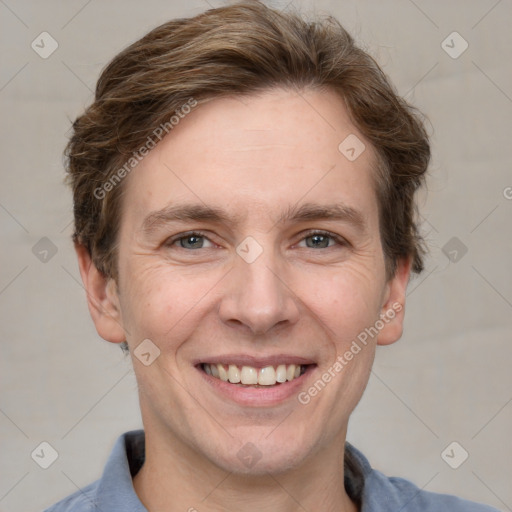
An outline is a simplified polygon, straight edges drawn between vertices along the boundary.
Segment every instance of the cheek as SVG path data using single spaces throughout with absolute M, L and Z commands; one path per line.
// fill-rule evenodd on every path
M 374 323 L 379 316 L 380 310 L 380 299 L 382 292 L 381 278 L 367 268 L 361 268 L 361 265 L 347 265 L 335 272 L 331 269 L 321 269 L 317 272 L 306 277 L 300 275 L 296 279 L 296 288 L 299 296 L 326 328 L 330 337 L 343 343 L 353 339 L 366 327 Z
M 148 338 L 154 340 L 163 350 L 162 343 L 172 340 L 176 345 L 191 332 L 203 305 L 207 302 L 204 298 L 206 292 L 212 288 L 215 278 L 211 273 L 205 272 L 201 274 L 186 272 L 182 269 L 174 270 L 163 264 L 147 264 L 132 268 L 127 267 L 130 283 L 125 289 L 124 298 L 122 305 L 124 323 L 131 338 L 136 344 L 139 339 Z

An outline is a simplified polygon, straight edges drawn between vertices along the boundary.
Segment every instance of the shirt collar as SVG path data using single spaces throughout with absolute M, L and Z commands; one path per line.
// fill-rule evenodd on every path
M 98 511 L 107 512 L 114 510 L 126 510 L 132 512 L 148 512 L 140 501 L 133 487 L 132 477 L 138 472 L 144 461 L 144 453 L 145 439 L 143 429 L 126 433 L 118 438 L 108 460 L 98 486 L 95 502 Z

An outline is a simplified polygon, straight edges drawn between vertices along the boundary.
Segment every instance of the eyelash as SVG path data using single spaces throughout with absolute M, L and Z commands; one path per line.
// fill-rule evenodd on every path
M 335 241 L 338 245 L 346 247 L 350 245 L 348 241 L 336 234 L 328 231 L 320 230 L 312 230 L 306 232 L 302 237 L 299 242 L 300 242 L 310 237 L 317 235 L 328 237 Z M 201 237 L 211 241 L 205 233 L 201 231 L 190 231 L 192 232 L 183 233 L 174 237 L 168 239 L 164 242 L 164 246 L 168 247 L 172 247 L 175 243 L 187 238 L 194 236 Z M 194 251 L 194 249 L 188 249 L 181 247 L 179 249 Z M 329 246 L 322 249 L 327 249 L 334 246 Z M 317 250 L 313 248 L 307 248 L 315 250 Z

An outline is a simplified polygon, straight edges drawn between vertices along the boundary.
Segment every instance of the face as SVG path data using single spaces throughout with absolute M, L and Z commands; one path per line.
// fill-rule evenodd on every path
M 307 91 L 300 93 L 277 89 L 251 96 L 214 99 L 195 108 L 139 165 L 126 180 L 118 253 L 119 283 L 118 290 L 106 283 L 99 301 L 110 315 L 96 311 L 93 316 L 100 335 L 112 342 L 128 341 L 139 386 L 141 408 L 146 432 L 160 439 L 164 446 L 229 471 L 257 473 L 283 471 L 317 459 L 344 440 L 349 416 L 366 386 L 377 343 L 391 343 L 400 337 L 403 312 L 397 311 L 383 323 L 378 315 L 387 314 L 398 301 L 402 304 L 410 267 L 402 262 L 394 278 L 386 279 L 373 174 L 375 155 L 370 145 L 351 123 L 342 101 L 334 92 Z M 352 134 L 367 147 L 355 160 L 347 158 L 338 145 Z M 144 364 L 133 354 L 144 339 L 150 354 Z M 379 335 L 360 336 L 377 322 Z M 255 465 L 242 455 L 259 458 Z M 87 266 L 81 260 L 82 276 Z

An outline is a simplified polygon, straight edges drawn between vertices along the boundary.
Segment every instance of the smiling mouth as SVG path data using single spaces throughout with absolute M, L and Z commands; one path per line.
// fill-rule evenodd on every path
M 269 365 L 261 368 L 257 368 L 252 366 L 239 366 L 232 364 L 218 364 L 200 363 L 199 368 L 208 375 L 219 380 L 243 387 L 263 387 L 276 386 L 297 379 L 307 371 L 309 367 L 316 366 L 314 365 L 282 364 L 274 366 Z

